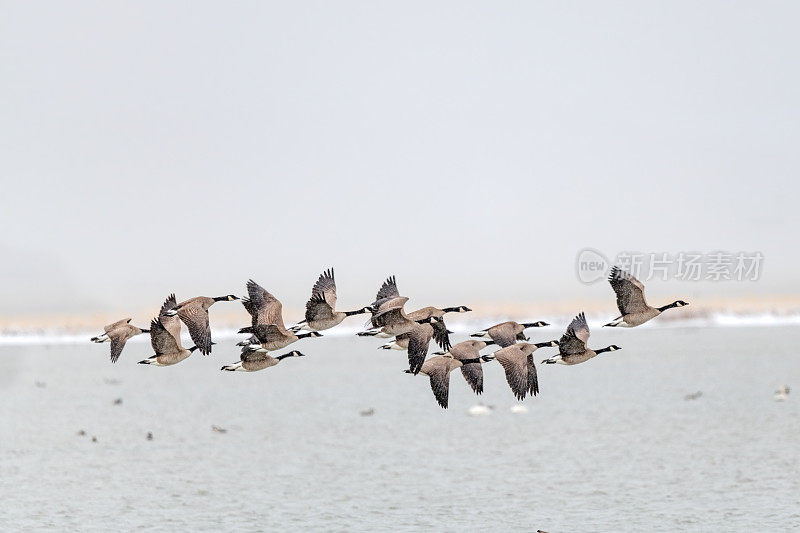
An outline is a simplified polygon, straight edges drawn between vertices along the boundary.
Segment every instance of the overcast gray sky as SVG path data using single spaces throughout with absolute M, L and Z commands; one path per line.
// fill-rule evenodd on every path
M 800 3 L 792 2 L 105 2 L 4 2 L 0 19 L 0 131 L 2 292 L 0 314 L 122 309 L 157 303 L 172 289 L 181 297 L 244 292 L 244 280 L 253 277 L 291 305 L 301 305 L 322 268 L 334 265 L 344 306 L 366 304 L 385 275 L 396 273 L 403 292 L 425 303 L 444 305 L 486 301 L 531 301 L 605 296 L 610 288 L 577 283 L 574 265 L 577 252 L 586 245 L 605 251 L 760 250 L 765 256 L 763 277 L 758 283 L 650 284 L 655 294 L 798 294 L 798 172 L 800 168 L 800 75 L 798 71 Z

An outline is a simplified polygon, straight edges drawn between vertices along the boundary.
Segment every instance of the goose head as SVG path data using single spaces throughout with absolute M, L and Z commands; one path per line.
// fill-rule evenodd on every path
M 683 307 L 689 305 L 688 302 L 686 302 L 682 300 L 677 300 L 672 303 L 658 308 L 657 309 L 661 312 L 671 308 Z

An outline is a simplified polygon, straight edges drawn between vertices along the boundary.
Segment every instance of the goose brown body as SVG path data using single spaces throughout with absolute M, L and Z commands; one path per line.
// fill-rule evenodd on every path
M 337 291 L 333 268 L 330 268 L 321 274 L 313 287 L 311 297 L 306 303 L 305 320 L 300 324 L 290 329 L 294 330 L 305 329 L 313 331 L 320 331 L 329 329 L 341 323 L 349 316 L 371 312 L 368 306 L 354 311 L 336 311 Z
M 486 337 L 490 338 L 498 345 L 502 347 L 510 346 L 519 341 L 526 341 L 527 337 L 524 334 L 524 330 L 531 327 L 542 327 L 549 324 L 541 321 L 532 323 L 520 323 L 513 321 L 508 321 L 493 326 L 477 333 L 473 334 L 472 337 Z
M 120 356 L 127 341 L 131 338 L 137 335 L 148 332 L 148 330 L 137 327 L 130 324 L 131 318 L 126 318 L 104 326 L 104 333 L 91 339 L 95 343 L 110 342 L 110 358 L 112 363 L 116 363 Z
M 285 326 L 282 314 L 282 303 L 252 279 L 247 282 L 248 297 L 242 300 L 243 305 L 251 316 L 251 326 L 240 329 L 238 333 L 249 333 L 255 336 L 261 347 L 261 351 L 271 351 L 281 349 L 305 337 L 318 337 L 322 335 L 315 332 L 304 334 L 298 334 L 289 330 Z M 249 346 L 245 346 L 242 351 L 243 354 L 253 351 Z
M 635 327 L 645 323 L 661 314 L 665 310 L 676 307 L 682 307 L 688 305 L 684 300 L 677 300 L 670 304 L 658 308 L 648 305 L 644 293 L 644 285 L 634 276 L 618 267 L 614 266 L 611 270 L 608 280 L 616 295 L 616 301 L 620 316 L 604 326 L 620 327 Z
M 589 328 L 583 312 L 580 312 L 572 321 L 558 342 L 559 348 L 559 354 L 543 361 L 543 363 L 550 364 L 557 363 L 567 365 L 573 365 L 585 362 L 601 353 L 619 350 L 620 348 L 615 345 L 611 345 L 605 348 L 594 350 L 588 348 L 587 344 L 590 334 Z
M 191 338 L 201 353 L 207 355 L 211 353 L 212 342 L 209 315 L 209 308 L 215 303 L 219 301 L 229 301 L 238 300 L 238 297 L 230 295 L 213 298 L 204 296 L 194 297 L 177 304 L 171 309 L 165 312 L 168 316 L 176 314 L 187 327 Z

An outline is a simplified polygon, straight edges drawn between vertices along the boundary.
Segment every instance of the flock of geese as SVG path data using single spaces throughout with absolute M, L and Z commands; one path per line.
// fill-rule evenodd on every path
M 585 362 L 599 354 L 620 349 L 616 344 L 595 350 L 588 347 L 590 332 L 583 311 L 574 318 L 558 341 L 530 342 L 525 330 L 550 325 L 542 321 L 526 323 L 504 322 L 475 333 L 469 338 L 452 346 L 444 319 L 445 314 L 470 312 L 466 306 L 440 308 L 426 307 L 406 314 L 404 307 L 409 298 L 400 295 L 394 276 L 389 277 L 381 286 L 372 304 L 353 311 L 336 311 L 337 291 L 333 269 L 328 269 L 319 276 L 306 303 L 305 319 L 287 329 L 284 323 L 281 302 L 252 279 L 246 285 L 248 296 L 195 297 L 181 302 L 172 294 L 165 300 L 157 316 L 151 320 L 149 329 L 133 326 L 127 318 L 105 326 L 104 333 L 90 339 L 96 343 L 110 342 L 112 363 L 118 360 L 128 338 L 149 332 L 155 355 L 138 363 L 157 366 L 170 366 L 185 360 L 196 350 L 207 356 L 212 350 L 209 308 L 217 302 L 240 300 L 251 317 L 251 325 L 240 329 L 238 333 L 249 334 L 248 338 L 238 343 L 241 348 L 240 361 L 221 367 L 223 371 L 259 371 L 276 365 L 286 358 L 305 355 L 295 349 L 279 356 L 270 355 L 304 338 L 322 337 L 320 332 L 337 326 L 350 316 L 369 313 L 368 329 L 357 334 L 362 337 L 395 338 L 379 348 L 407 351 L 409 366 L 405 373 L 428 375 L 433 393 L 441 408 L 448 408 L 450 373 L 459 368 L 465 380 L 477 395 L 483 392 L 483 364 L 496 359 L 503 367 L 509 387 L 518 400 L 539 394 L 538 379 L 532 354 L 539 348 L 558 347 L 558 353 L 541 361 L 545 364 L 573 365 Z M 649 321 L 668 309 L 689 305 L 682 299 L 661 307 L 651 307 L 644 297 L 644 285 L 628 272 L 614 266 L 608 279 L 615 293 L 620 316 L 605 325 L 612 327 L 635 327 Z M 194 345 L 188 349 L 181 345 L 181 323 L 186 325 Z M 432 340 L 442 349 L 428 358 L 429 347 Z M 480 354 L 481 350 L 491 345 L 499 347 L 492 354 Z

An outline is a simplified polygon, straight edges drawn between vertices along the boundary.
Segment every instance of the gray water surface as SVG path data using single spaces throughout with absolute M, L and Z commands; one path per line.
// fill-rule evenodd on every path
M 195 355 L 175 367 L 157 368 L 134 364 L 151 353 L 147 344 L 129 344 L 117 365 L 108 363 L 108 345 L 0 347 L 0 521 L 4 528 L 195 530 L 235 529 L 396 530 L 543 530 L 554 532 L 599 531 L 761 531 L 800 528 L 800 365 L 797 328 L 595 330 L 590 345 L 601 347 L 613 342 L 624 348 L 574 367 L 539 365 L 540 396 L 524 401 L 528 414 L 510 413 L 515 401 L 496 362 L 485 365 L 485 394 L 477 399 L 456 370 L 451 376 L 450 410 L 438 408 L 425 377 L 404 374 L 405 354 L 377 349 L 379 339 L 322 337 L 293 345 L 309 355 L 258 373 L 222 373 L 218 368 L 239 358 L 232 341 L 216 346 L 211 356 Z M 489 417 L 469 417 L 466 409 L 479 401 L 496 407 Z M 773 391 L 783 382 L 796 388 L 783 404 L 773 401 Z M 559 335 L 553 330 L 536 332 L 536 341 Z M 535 354 L 537 362 L 554 352 L 544 348 Z M 683 397 L 698 390 L 703 396 L 690 402 Z M 374 416 L 360 416 L 359 410 L 374 408 Z M 228 429 L 225 434 L 211 431 L 212 424 Z

